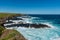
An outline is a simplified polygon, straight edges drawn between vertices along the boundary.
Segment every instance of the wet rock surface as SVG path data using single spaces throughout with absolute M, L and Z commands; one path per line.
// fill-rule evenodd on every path
M 12 25 L 8 25 L 5 27 L 23 27 L 30 28 L 28 27 L 33 28 L 46 28 L 44 27 L 49 28 L 51 27 L 45 24 L 14 24 Z

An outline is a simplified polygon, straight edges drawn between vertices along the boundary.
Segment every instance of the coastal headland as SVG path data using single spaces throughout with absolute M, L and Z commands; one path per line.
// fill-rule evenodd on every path
M 0 13 L 0 40 L 27 40 L 22 36 L 24 35 L 20 35 L 22 34 L 17 31 L 18 30 L 10 29 L 6 29 L 3 25 L 4 22 L 5 24 L 6 19 L 10 18 L 11 19 L 16 16 L 23 16 L 20 14 L 8 13 Z
M 16 14 L 16 13 L 0 13 L 0 40 L 27 40 L 22 34 L 17 31 L 17 30 L 14 30 L 14 29 L 6 29 L 7 27 L 14 27 L 17 26 L 17 27 L 26 27 L 26 28 L 29 28 L 30 27 L 30 28 L 44 28 L 47 27 L 47 28 L 50 28 L 50 26 L 45 24 L 34 24 L 30 22 L 26 22 L 27 21 L 26 19 L 28 18 L 28 16 L 24 15 L 24 14 Z M 20 18 L 18 19 L 14 17 L 20 16 Z M 6 21 L 6 20 L 8 20 Z M 30 17 L 29 17 L 30 18 Z M 16 21 L 17 20 L 17 21 Z M 25 20 L 26 20 L 26 21 Z

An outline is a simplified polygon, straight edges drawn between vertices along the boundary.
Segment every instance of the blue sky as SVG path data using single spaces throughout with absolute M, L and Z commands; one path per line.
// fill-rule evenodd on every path
M 31 14 L 60 14 L 60 0 L 0 0 L 0 12 L 9 12 L 18 13 Z

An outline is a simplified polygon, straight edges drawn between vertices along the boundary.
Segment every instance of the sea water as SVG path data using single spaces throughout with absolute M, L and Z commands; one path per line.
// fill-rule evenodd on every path
M 32 17 L 33 18 L 29 19 L 29 22 L 36 23 L 40 24 L 38 23 L 46 24 L 52 27 L 50 28 L 31 28 L 19 27 L 15 30 L 19 31 L 27 40 L 60 40 L 60 15 L 27 15 Z

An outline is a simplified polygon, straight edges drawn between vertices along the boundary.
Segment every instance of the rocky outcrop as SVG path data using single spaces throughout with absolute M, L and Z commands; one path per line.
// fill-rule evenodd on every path
M 15 17 L 16 16 L 23 16 L 20 14 L 14 14 L 4 13 L 0 13 L 0 40 L 26 40 L 20 33 L 15 30 L 11 29 L 13 30 L 7 29 L 5 28 L 3 24 L 5 23 L 6 19 L 11 19 Z
M 23 27 L 30 28 L 28 27 L 33 28 L 52 28 L 48 25 L 44 24 L 11 24 L 13 25 L 8 25 L 4 27 L 17 27 L 15 26 L 19 27 Z
M 22 16 L 22 14 L 4 14 L 6 13 L 2 14 L 0 12 L 0 17 L 1 15 L 0 20 L 0 24 L 5 23 L 6 19 L 12 19 L 16 16 Z
M 29 26 L 36 28 L 50 28 L 50 26 L 45 24 L 32 24 Z
M 10 29 L 6 29 L 6 31 L 5 29 L 2 35 L 1 34 L 0 40 L 26 40 L 20 33 L 15 30 Z

